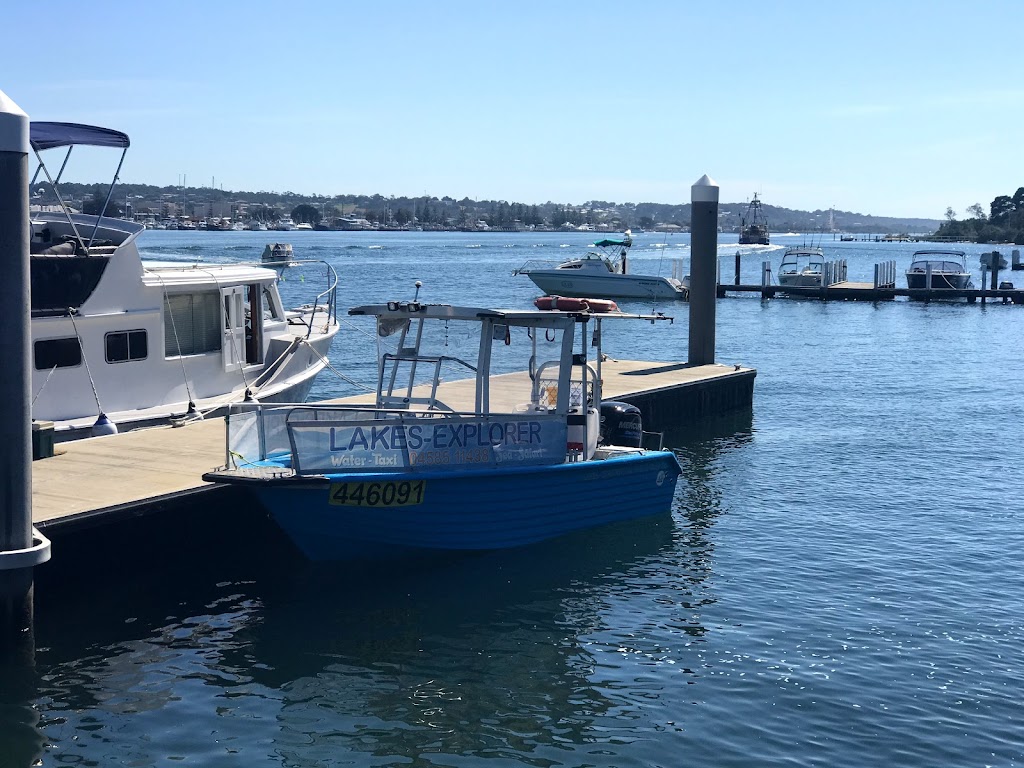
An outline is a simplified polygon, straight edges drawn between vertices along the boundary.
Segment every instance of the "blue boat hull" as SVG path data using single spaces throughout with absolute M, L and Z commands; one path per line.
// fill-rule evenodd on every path
M 288 479 L 250 485 L 281 528 L 311 560 L 328 561 L 391 558 L 445 551 L 494 550 L 521 546 L 609 523 L 669 512 L 680 468 L 672 453 L 654 452 L 599 461 L 551 466 L 495 470 L 418 472 L 411 476 L 382 473 L 338 474 L 319 481 Z M 405 506 L 343 506 L 328 499 L 340 483 L 393 483 L 397 481 L 423 481 L 421 503 Z

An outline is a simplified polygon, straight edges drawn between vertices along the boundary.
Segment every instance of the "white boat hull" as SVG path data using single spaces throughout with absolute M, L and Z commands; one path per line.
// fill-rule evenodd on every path
M 141 262 L 135 240 L 142 226 L 105 218 L 98 236 L 121 243 L 94 249 L 88 257 L 46 253 L 35 241 L 37 232 L 60 233 L 65 222 L 55 214 L 40 214 L 33 223 L 32 289 L 32 418 L 39 422 L 53 422 L 56 441 L 88 436 L 101 411 L 122 431 L 169 422 L 188 413 L 212 413 L 248 396 L 264 402 L 300 402 L 308 393 L 317 374 L 323 369 L 338 327 L 331 304 L 287 310 L 280 301 L 274 270 L 242 264 L 196 266 L 182 263 Z M 86 231 L 96 218 L 76 215 L 73 220 Z M 65 286 L 72 283 L 82 288 L 72 292 Z M 75 307 L 73 314 L 62 308 Z
M 810 273 L 804 274 L 798 273 L 794 274 L 780 274 L 778 277 L 779 286 L 786 287 L 819 288 L 822 286 L 822 278 L 821 273 Z
M 685 284 L 672 278 L 610 273 L 605 275 L 597 274 L 573 274 L 575 270 L 559 269 L 532 270 L 526 274 L 545 294 L 583 298 L 640 299 L 686 299 L 688 293 Z

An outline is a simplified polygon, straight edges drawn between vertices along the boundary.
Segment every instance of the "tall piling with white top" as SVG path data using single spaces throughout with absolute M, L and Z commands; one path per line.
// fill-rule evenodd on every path
M 0 251 L 4 264 L 4 278 L 0 282 L 0 355 L 5 370 L 0 380 L 0 548 L 0 661 L 31 645 L 34 552 L 31 504 L 30 310 L 29 240 L 30 236 L 28 190 L 29 121 L 27 115 L 0 90 Z
M 706 365 L 715 363 L 715 319 L 717 291 L 717 246 L 719 186 L 705 174 L 691 188 L 691 272 L 689 292 L 689 338 L 688 361 L 691 365 Z

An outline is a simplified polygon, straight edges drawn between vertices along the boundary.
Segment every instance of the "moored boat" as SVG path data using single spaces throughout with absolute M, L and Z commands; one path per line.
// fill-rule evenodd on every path
M 256 494 L 278 524 L 311 560 L 385 559 L 456 550 L 490 550 L 520 546 L 607 523 L 669 512 L 680 467 L 671 451 L 643 449 L 639 411 L 622 403 L 601 403 L 601 323 L 630 317 L 648 320 L 669 319 L 659 315 L 627 315 L 617 312 L 510 310 L 393 302 L 350 309 L 350 315 L 375 317 L 379 350 L 377 395 L 371 404 L 235 405 L 227 417 L 227 466 L 204 476 L 206 480 L 244 485 Z M 528 373 L 498 373 L 517 369 L 510 354 L 529 355 Z M 469 378 L 448 380 L 445 369 L 471 374 Z M 596 357 L 590 361 L 591 331 L 597 344 Z
M 331 343 L 338 330 L 336 314 L 336 274 L 326 266 L 326 287 L 306 306 L 286 311 L 278 291 L 278 273 L 255 265 L 142 261 L 136 241 L 144 225 L 99 215 L 72 214 L 65 206 L 62 212 L 32 213 L 30 241 L 33 420 L 53 423 L 56 441 L 170 422 L 178 417 L 197 418 L 223 409 L 229 402 L 247 399 L 298 401 L 306 397 L 316 375 L 325 368 Z M 63 200 L 39 154 L 50 149 L 86 145 L 128 149 L 128 136 L 108 129 L 65 123 L 31 123 L 30 139 L 46 177 Z
M 777 276 L 777 280 L 780 286 L 791 287 L 822 287 L 822 281 L 824 264 L 823 251 L 821 247 L 813 246 L 797 246 L 787 248 L 782 259 Z
M 973 287 L 971 275 L 966 266 L 966 253 L 959 250 L 927 249 L 916 251 L 913 255 L 911 264 L 906 273 L 907 285 L 909 289 L 956 290 L 966 290 Z
M 654 276 L 635 274 L 629 271 L 627 257 L 633 240 L 628 229 L 621 239 L 605 239 L 594 243 L 592 247 L 602 249 L 603 253 L 589 251 L 582 257 L 573 258 L 556 265 L 528 262 L 512 273 L 525 275 L 547 294 L 571 297 L 585 297 L 619 299 L 685 299 L 689 295 L 687 278 Z M 618 255 L 606 255 L 609 250 Z

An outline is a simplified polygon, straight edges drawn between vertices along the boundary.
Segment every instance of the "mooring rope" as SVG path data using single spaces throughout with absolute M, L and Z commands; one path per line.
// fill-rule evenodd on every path
M 98 415 L 103 414 L 104 412 L 99 398 L 97 389 L 92 375 L 87 356 L 81 336 L 77 328 L 77 324 L 75 320 L 75 313 L 78 311 L 74 308 L 69 308 L 68 311 L 79 345 L 96 404 L 98 411 Z

